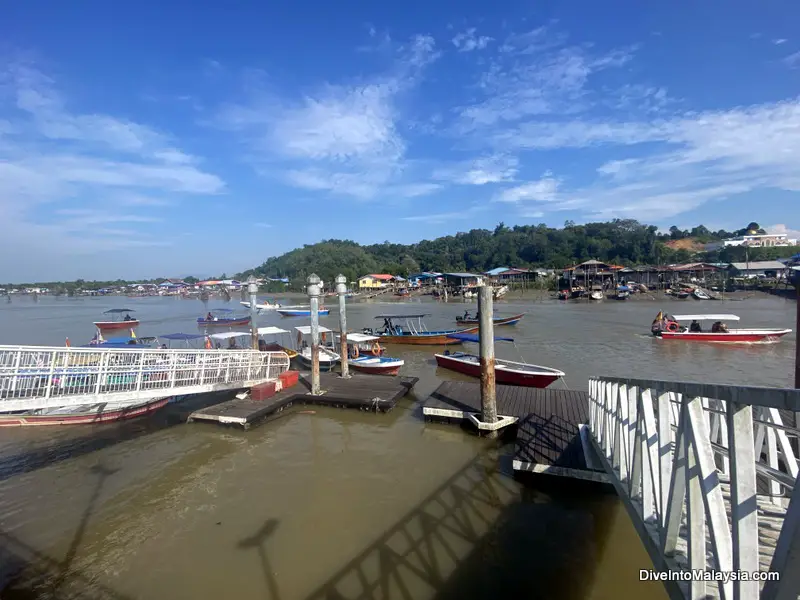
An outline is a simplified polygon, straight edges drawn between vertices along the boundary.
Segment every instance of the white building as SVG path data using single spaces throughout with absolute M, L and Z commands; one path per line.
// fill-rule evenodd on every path
M 747 235 L 708 244 L 704 247 L 706 251 L 711 251 L 720 249 L 724 247 L 737 246 L 762 247 L 791 246 L 797 245 L 797 240 L 788 238 L 787 234 L 754 234 L 752 235 Z

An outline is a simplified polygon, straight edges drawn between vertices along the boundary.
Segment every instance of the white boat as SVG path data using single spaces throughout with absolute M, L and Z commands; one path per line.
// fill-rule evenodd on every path
M 340 359 L 340 354 L 336 352 L 331 348 L 325 345 L 330 341 L 327 336 L 334 333 L 329 329 L 320 325 L 319 329 L 320 335 L 319 360 L 320 372 L 331 371 L 336 364 Z M 298 333 L 298 343 L 299 347 L 297 361 L 303 366 L 309 369 L 312 367 L 312 360 L 311 347 L 302 337 L 311 335 L 311 326 L 299 326 L 294 328 Z
M 400 369 L 404 364 L 404 360 L 390 357 L 382 356 L 382 350 L 378 343 L 380 338 L 376 336 L 356 333 L 348 333 L 348 365 L 355 370 L 373 374 L 386 375 L 397 375 Z M 340 334 L 337 338 L 337 350 L 342 351 Z M 362 354 L 363 347 L 366 351 Z
M 493 294 L 495 299 L 501 298 L 507 294 L 509 290 L 509 288 L 507 285 L 503 285 L 493 290 Z
M 593 300 L 603 300 L 604 296 L 603 292 L 599 290 L 595 290 L 590 293 L 590 298 Z
M 702 300 L 709 300 L 712 298 L 705 291 L 699 288 L 695 288 L 692 293 L 695 299 Z
M 257 303 L 255 307 L 258 310 L 275 310 L 281 308 L 281 305 L 278 303 L 272 303 L 266 302 L 268 303 Z M 243 301 L 239 303 L 248 308 L 251 306 L 249 301 Z

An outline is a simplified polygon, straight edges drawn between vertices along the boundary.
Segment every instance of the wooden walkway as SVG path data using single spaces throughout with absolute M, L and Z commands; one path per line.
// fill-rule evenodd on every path
M 271 398 L 263 401 L 256 401 L 249 398 L 235 399 L 194 412 L 188 418 L 188 422 L 197 421 L 210 421 L 226 424 L 235 424 L 247 429 L 254 423 L 278 413 L 296 404 L 312 404 L 365 410 L 377 412 L 388 412 L 412 389 L 418 379 L 414 377 L 393 377 L 356 373 L 349 379 L 342 379 L 337 373 L 320 373 L 321 388 L 324 393 L 319 396 L 310 396 L 311 382 L 309 373 L 301 375 L 297 385 L 282 391 Z
M 515 470 L 564 476 L 606 483 L 608 479 L 583 431 L 588 418 L 588 393 L 562 389 L 540 389 L 512 386 L 496 385 L 497 416 L 513 418 L 516 434 L 513 465 Z M 472 382 L 450 381 L 441 384 L 423 403 L 423 415 L 430 419 L 450 421 L 469 421 L 470 414 L 481 413 L 480 383 Z

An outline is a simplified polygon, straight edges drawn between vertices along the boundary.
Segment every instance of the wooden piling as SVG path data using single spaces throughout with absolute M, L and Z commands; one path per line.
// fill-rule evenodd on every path
M 493 329 L 493 296 L 491 287 L 485 285 L 478 288 L 478 310 L 480 314 L 479 325 L 479 334 L 481 377 L 481 401 L 483 422 L 494 424 L 497 420 L 496 395 L 495 366 L 494 334 Z M 489 437 L 497 437 L 497 432 L 492 430 Z

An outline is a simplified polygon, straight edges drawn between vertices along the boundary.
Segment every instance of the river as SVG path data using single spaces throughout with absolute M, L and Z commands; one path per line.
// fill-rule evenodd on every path
M 346 598 L 431 598 L 666 599 L 659 584 L 638 582 L 638 571 L 652 566 L 621 504 L 614 496 L 555 486 L 524 487 L 510 477 L 509 448 L 497 448 L 456 428 L 423 423 L 416 405 L 444 379 L 461 377 L 435 367 L 430 349 L 390 347 L 389 354 L 406 359 L 403 373 L 421 378 L 413 393 L 388 415 L 322 408 L 292 412 L 248 432 L 183 421 L 193 406 L 216 400 L 207 396 L 169 407 L 150 418 L 112 425 L 2 430 L 0 440 L 0 576 L 13 579 L 2 598 L 52 598 L 187 599 L 233 597 L 238 599 L 301 600 L 333 597 L 333 587 Z M 515 344 L 497 344 L 498 357 L 524 359 L 566 371 L 568 386 L 584 390 L 591 374 L 777 386 L 791 385 L 795 334 L 776 345 L 733 347 L 665 342 L 649 336 L 649 324 L 661 307 L 675 313 L 714 311 L 739 314 L 743 326 L 794 327 L 795 304 L 778 298 L 760 296 L 737 302 L 656 301 L 643 299 L 595 304 L 521 298 L 496 303 L 498 314 L 527 313 L 521 324 L 502 333 L 514 336 Z M 74 345 L 87 342 L 93 333 L 91 322 L 109 308 L 132 308 L 142 321 L 138 336 L 196 331 L 195 319 L 208 310 L 200 301 L 175 298 L 18 298 L 0 305 L 2 344 L 62 345 L 68 336 Z M 440 303 L 427 298 L 396 302 L 375 300 L 348 304 L 350 330 L 381 324 L 375 314 L 425 312 L 429 329 L 449 327 L 466 306 L 460 302 Z M 264 313 L 258 322 L 289 328 L 305 321 Z M 320 322 L 335 329 L 336 310 Z

